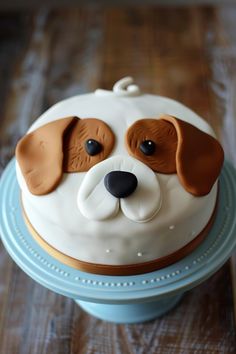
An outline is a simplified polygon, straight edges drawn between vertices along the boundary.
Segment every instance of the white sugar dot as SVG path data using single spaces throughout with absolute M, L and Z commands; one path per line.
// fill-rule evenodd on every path
M 112 251 L 110 249 L 106 249 L 106 253 L 110 253 Z
M 170 225 L 169 228 L 171 230 L 173 230 L 175 227 L 175 225 Z
M 140 257 L 143 255 L 142 252 L 138 252 L 137 255 Z

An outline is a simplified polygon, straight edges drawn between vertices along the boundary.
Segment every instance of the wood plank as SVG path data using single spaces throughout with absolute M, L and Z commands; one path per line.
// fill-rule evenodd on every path
M 235 26 L 230 16 L 232 9 L 208 7 L 186 7 L 168 8 L 159 6 L 153 7 L 102 8 L 98 6 L 38 12 L 32 14 L 19 36 L 21 45 L 6 50 L 4 62 L 9 64 L 5 82 L 0 84 L 0 97 L 4 97 L 5 87 L 7 87 L 1 119 L 1 135 L 2 139 L 1 162 L 3 167 L 12 154 L 15 142 L 26 130 L 32 121 L 45 109 L 61 99 L 101 87 L 110 89 L 116 80 L 128 74 L 133 75 L 143 90 L 175 98 L 190 106 L 211 123 L 230 151 L 234 148 L 228 145 L 223 129 L 232 112 L 229 103 L 233 98 L 232 84 L 234 76 L 235 44 L 233 35 Z M 229 265 L 225 266 L 210 279 L 187 294 L 177 308 L 164 317 L 144 324 L 130 325 L 115 325 L 98 320 L 86 314 L 72 301 L 45 289 L 26 276 L 8 257 L 1 247 L 0 254 L 0 266 L 5 271 L 0 274 L 0 353 L 12 354 L 77 353 L 127 354 L 136 353 L 234 353 L 236 349 Z M 18 37 L 14 31 L 13 44 Z M 0 50 L 3 45 L 0 37 Z M 13 61 L 12 52 L 16 55 Z M 224 69 L 223 74 L 218 71 Z
M 218 111 L 221 113 L 222 127 L 221 131 L 222 135 L 222 140 L 226 156 L 236 168 L 236 158 L 235 154 L 236 148 L 236 121 L 235 117 L 236 113 L 235 95 L 236 91 L 236 76 L 235 72 L 236 64 L 236 40 L 235 29 L 236 7 L 220 7 L 217 14 L 217 24 L 218 22 L 217 31 L 217 45 L 212 46 L 212 53 L 211 57 L 214 79 L 212 86 L 216 96 L 218 105 Z M 233 296 L 234 312 L 234 320 L 236 326 L 236 253 L 235 251 L 230 260 L 231 278 Z
M 36 16 L 32 16 L 28 19 L 27 28 L 27 41 L 24 42 L 22 47 L 18 47 L 17 59 L 14 64 L 14 68 L 7 92 L 7 96 L 4 100 L 4 109 L 1 118 L 1 164 L 4 165 L 14 153 L 14 147 L 19 139 L 27 130 L 31 122 L 38 116 L 42 109 L 42 101 L 44 89 L 44 84 L 48 59 L 47 56 L 48 36 L 46 33 L 45 23 L 47 16 L 47 11 L 42 11 Z

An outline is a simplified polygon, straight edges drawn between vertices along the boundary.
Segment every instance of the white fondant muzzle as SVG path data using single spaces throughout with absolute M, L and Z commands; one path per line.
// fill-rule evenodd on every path
M 127 218 L 135 222 L 146 222 L 153 218 L 154 216 L 159 210 L 161 206 L 161 193 L 159 183 L 156 175 L 151 169 L 141 162 L 129 156 L 115 156 L 101 162 L 90 169 L 86 174 L 79 189 L 77 200 L 78 207 L 82 215 L 88 219 L 93 220 L 103 220 L 114 217 L 120 209 Z M 137 187 L 132 194 L 125 198 L 118 198 L 109 193 L 104 184 L 104 179 L 106 175 L 113 171 L 124 171 L 129 172 L 135 175 L 138 182 Z

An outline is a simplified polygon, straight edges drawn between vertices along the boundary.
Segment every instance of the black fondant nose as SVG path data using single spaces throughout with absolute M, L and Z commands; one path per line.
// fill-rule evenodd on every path
M 104 179 L 104 183 L 106 188 L 111 194 L 117 198 L 123 198 L 127 197 L 132 194 L 135 190 L 137 186 L 138 182 L 136 176 L 133 174 L 129 172 L 121 171 L 112 171 L 106 175 Z

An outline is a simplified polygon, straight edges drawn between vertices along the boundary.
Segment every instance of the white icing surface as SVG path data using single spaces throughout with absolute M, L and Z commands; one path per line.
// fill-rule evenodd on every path
M 128 219 L 138 222 L 144 222 L 152 218 L 160 208 L 161 204 L 161 198 L 160 189 L 157 177 L 155 173 L 143 163 L 131 157 L 119 155 L 109 158 L 90 169 L 86 174 L 79 189 L 77 202 L 81 214 L 88 219 L 93 220 L 104 220 L 110 217 L 115 217 L 120 209 Z M 110 194 L 105 187 L 104 182 L 104 177 L 111 171 L 125 171 L 133 173 L 138 178 L 138 186 L 134 193 L 126 198 L 118 199 Z
M 208 195 L 201 197 L 195 197 L 184 190 L 180 183 L 176 174 L 167 175 L 155 173 L 139 161 L 129 156 L 125 147 L 124 139 L 127 128 L 140 118 L 157 118 L 163 113 L 173 115 L 194 125 L 200 129 L 214 136 L 213 132 L 209 125 L 188 108 L 173 100 L 163 97 L 145 94 L 132 97 L 120 96 L 115 94 L 103 95 L 91 93 L 73 97 L 58 103 L 45 112 L 31 127 L 30 132 L 48 122 L 68 116 L 75 115 L 81 118 L 99 118 L 106 122 L 112 129 L 116 137 L 116 144 L 108 159 L 96 165 L 87 172 L 64 174 L 63 180 L 55 191 L 47 195 L 41 196 L 32 195 L 28 190 L 18 164 L 16 164 L 17 176 L 22 192 L 23 204 L 27 215 L 32 225 L 47 242 L 60 251 L 75 258 L 90 262 L 109 264 L 122 264 L 137 263 L 152 260 L 169 254 L 182 247 L 193 239 L 204 228 L 212 214 L 215 204 L 217 192 L 216 183 Z M 128 197 L 120 200 L 110 195 L 104 186 L 103 179 L 107 173 L 113 170 L 121 170 L 134 173 L 138 180 L 138 186 L 134 193 Z

